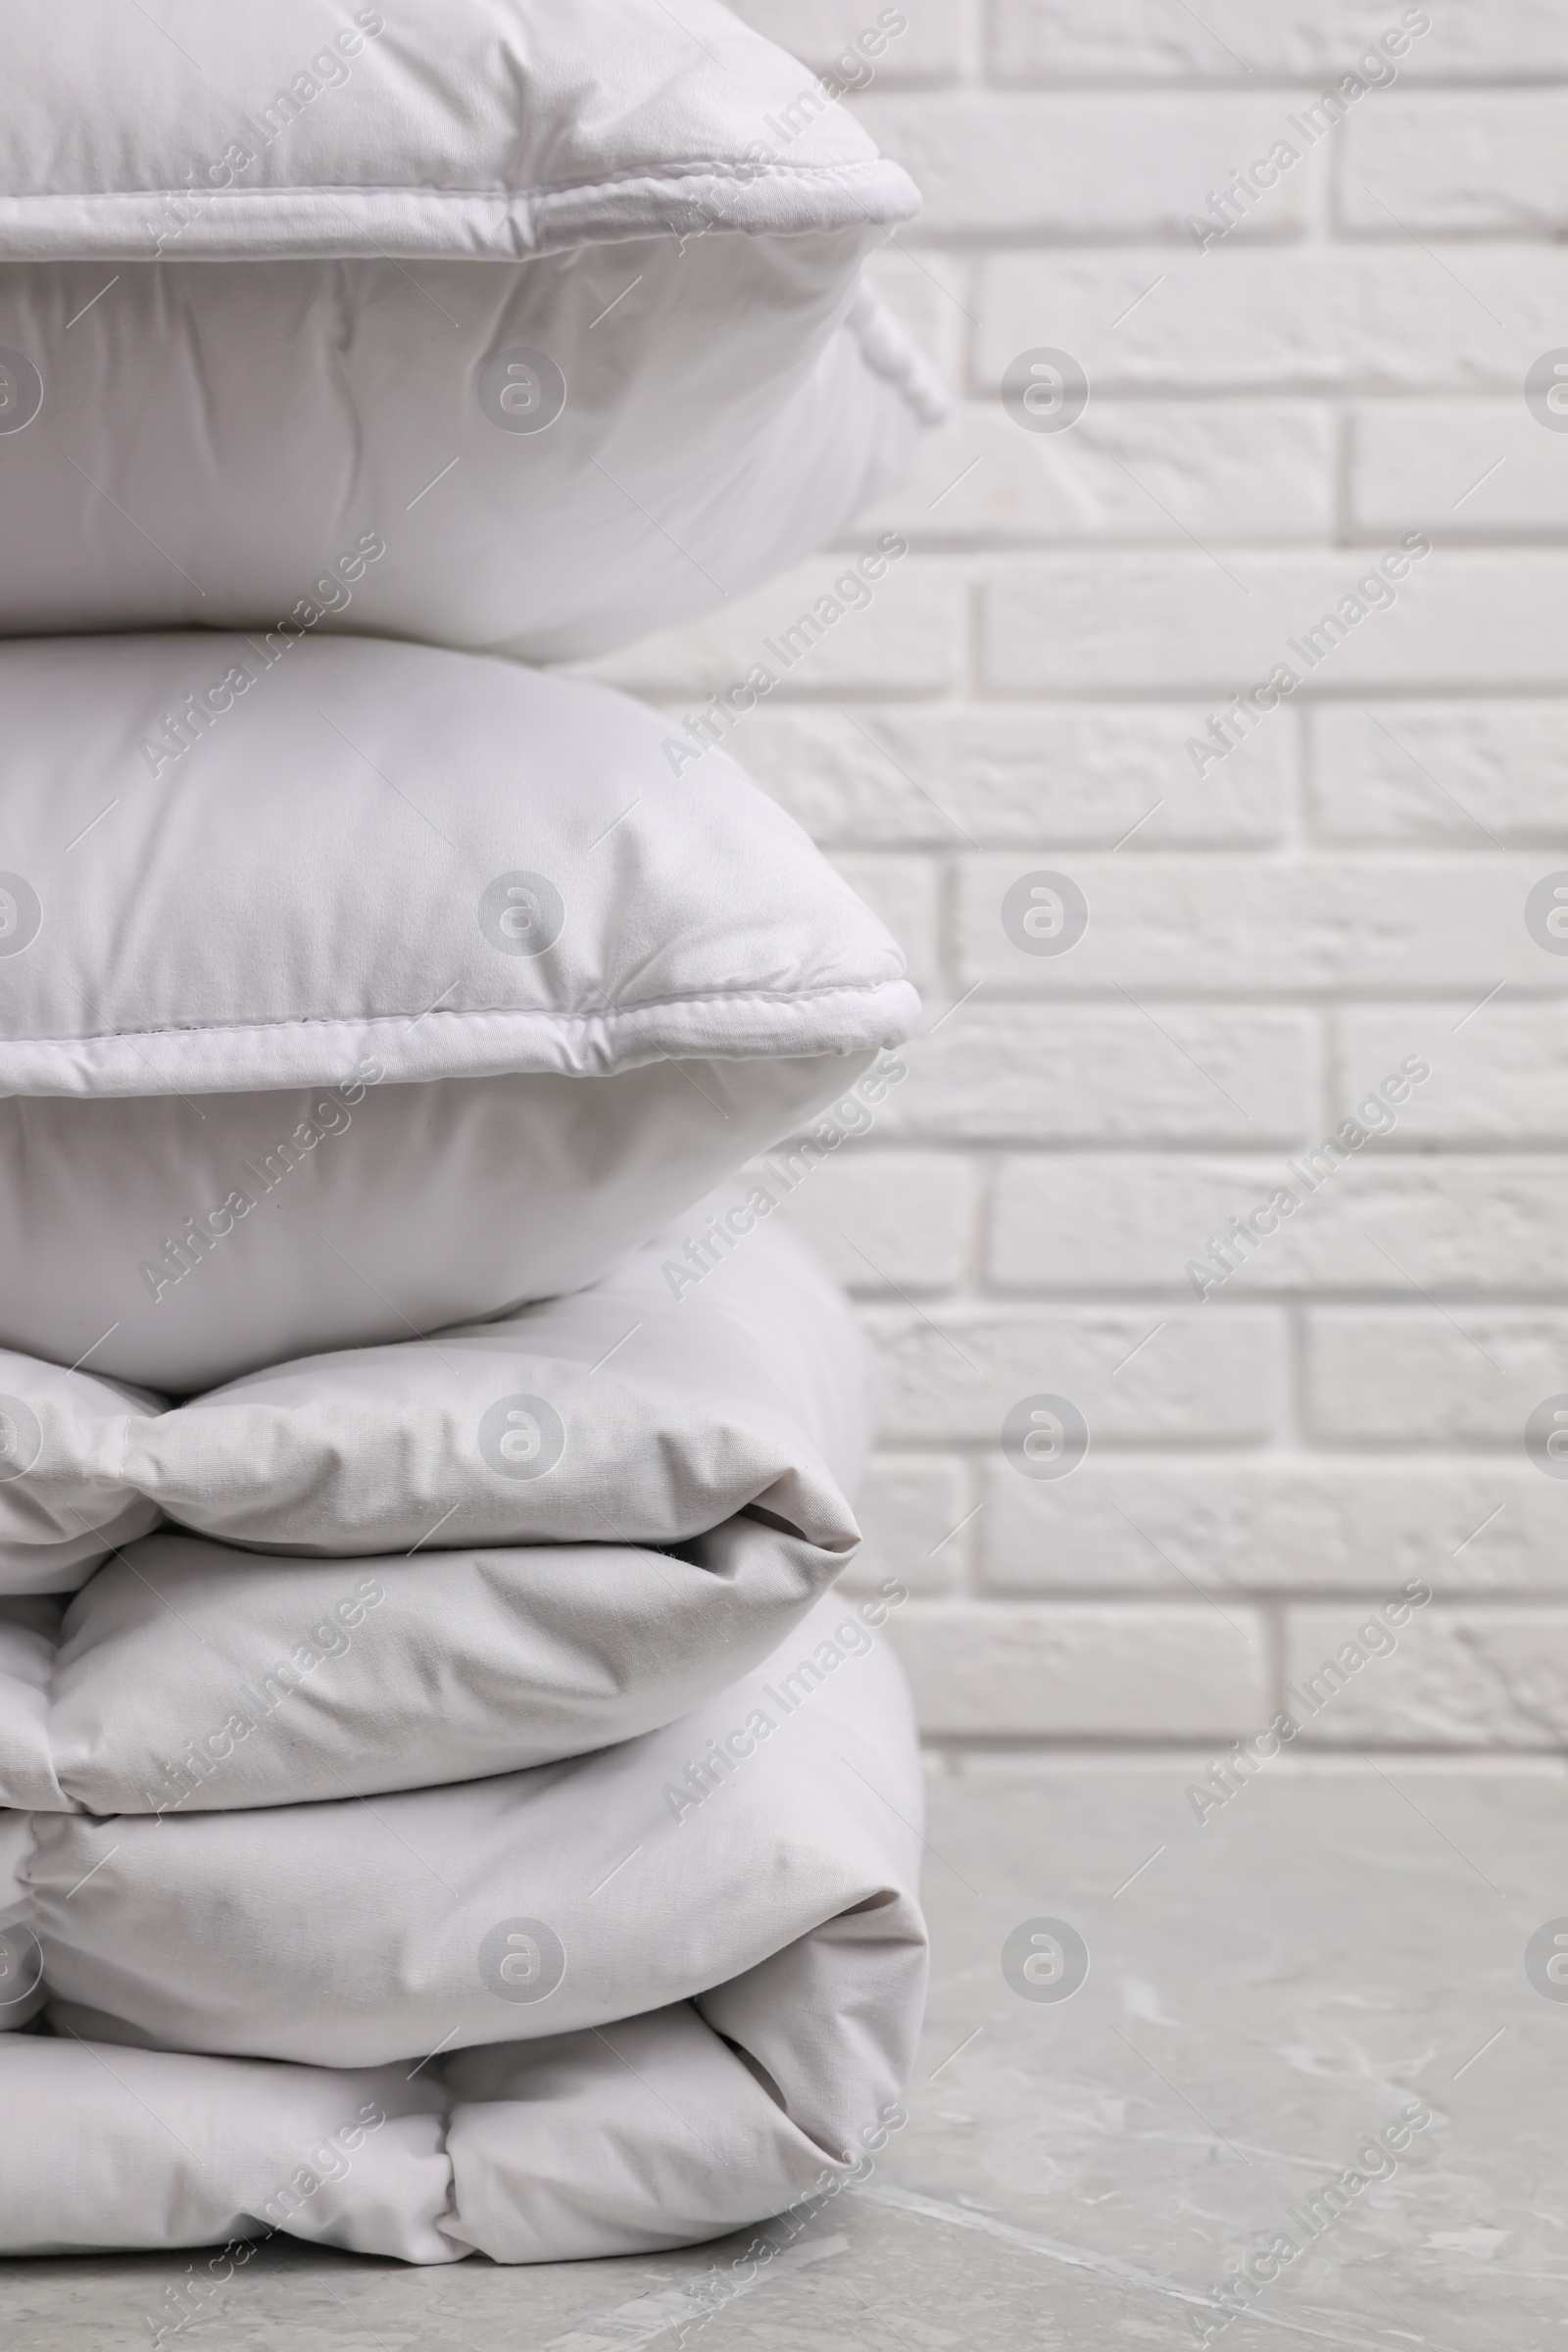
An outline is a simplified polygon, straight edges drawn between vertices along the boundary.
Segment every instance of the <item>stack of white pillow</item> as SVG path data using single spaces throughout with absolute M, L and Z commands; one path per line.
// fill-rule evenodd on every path
M 536 670 L 710 609 L 833 534 L 894 479 L 940 396 L 858 277 L 914 197 L 806 72 L 707 0 L 396 0 L 350 10 L 13 0 L 0 109 L 0 2253 L 202 2246 L 220 2282 L 277 2232 L 414 2261 L 564 2259 L 707 2238 L 844 2183 L 896 2124 L 922 1995 L 916 1753 L 899 1674 L 873 1636 L 899 1592 L 836 1599 L 868 1426 L 868 1364 L 842 1299 L 773 1216 L 776 1188 L 733 1171 L 846 1095 L 884 1092 L 918 1009 L 893 940 L 728 756 L 619 696 Z

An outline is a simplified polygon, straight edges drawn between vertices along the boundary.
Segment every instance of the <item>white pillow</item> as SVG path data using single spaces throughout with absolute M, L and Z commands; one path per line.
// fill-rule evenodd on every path
M 878 1049 L 906 1036 L 918 1006 L 894 942 L 798 829 L 718 752 L 675 757 L 657 716 L 617 695 L 491 661 L 373 640 L 318 639 L 265 659 L 252 641 L 200 634 L 0 645 L 0 727 L 8 750 L 0 853 L 0 1346 L 172 1393 L 204 1388 L 268 1361 L 425 1331 L 588 1283 L 746 1158 L 850 1086 Z
M 172 626 L 353 628 L 550 659 L 588 655 L 718 602 L 833 535 L 903 471 L 917 423 L 942 412 L 933 378 L 857 282 L 861 255 L 916 208 L 913 187 L 799 65 L 707 0 L 397 0 L 339 14 L 164 0 L 155 15 L 118 0 L 13 0 L 0 121 L 0 632 Z

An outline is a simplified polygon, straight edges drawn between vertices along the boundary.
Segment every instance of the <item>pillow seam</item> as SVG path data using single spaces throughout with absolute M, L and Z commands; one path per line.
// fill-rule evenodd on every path
M 434 1019 L 447 1024 L 497 1017 L 520 1017 L 565 1025 L 623 1022 L 634 1016 L 672 1009 L 767 1004 L 789 1005 L 813 1004 L 836 997 L 874 998 L 888 988 L 906 984 L 906 974 L 893 974 L 883 981 L 834 984 L 808 990 L 760 990 L 670 996 L 599 1010 L 570 1011 L 508 1004 L 375 1012 L 345 1011 L 314 1014 L 288 1014 L 270 1020 L 176 1024 L 127 1031 L 83 1032 L 38 1037 L 10 1036 L 0 1043 L 0 1058 L 10 1048 L 157 1042 L 185 1037 L 246 1037 L 320 1027 L 381 1028 Z
M 0 206 L 124 206 L 171 199 L 248 200 L 254 202 L 314 196 L 337 198 L 429 198 L 442 202 L 546 204 L 557 196 L 588 196 L 601 189 L 619 190 L 642 181 L 676 184 L 690 177 L 717 177 L 741 186 L 879 174 L 903 169 L 881 156 L 837 163 L 750 166 L 729 160 L 694 158 L 637 167 L 588 179 L 541 183 L 524 188 L 434 185 L 420 182 L 334 182 L 306 180 L 246 187 L 232 185 L 204 189 L 187 186 L 110 189 L 0 190 Z

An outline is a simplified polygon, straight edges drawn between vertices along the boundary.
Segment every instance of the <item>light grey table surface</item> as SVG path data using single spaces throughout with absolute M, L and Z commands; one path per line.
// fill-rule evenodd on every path
M 862 2184 L 814 2212 L 727 2302 L 713 2288 L 756 2233 L 677 2255 L 508 2271 L 477 2261 L 431 2271 L 275 2243 L 171 2344 L 401 2352 L 445 2345 L 473 2352 L 662 2352 L 674 2346 L 930 2352 L 1191 2346 L 1208 2337 L 1231 2352 L 1319 2344 L 1391 2352 L 1540 2352 L 1568 2345 L 1568 2003 L 1525 1957 L 1532 1936 L 1568 1910 L 1568 1782 L 1556 1762 L 1460 1765 L 1387 1758 L 1301 1771 L 1289 1762 L 1267 1770 L 1200 1827 L 1185 1794 L 1192 1763 L 991 1762 L 933 1777 L 926 1887 L 936 1947 L 931 2008 L 908 2117 Z M 136 2257 L 0 2265 L 0 2342 L 7 2352 L 148 2352 L 186 2258 Z M 1223 2330 L 1207 2298 L 1214 2283 L 1281 2237 L 1263 2281 Z M 1053 1944 L 1030 1945 L 1037 1920 L 1062 1921 L 1085 1940 L 1089 1975 L 1065 1999 Z M 1397 2154 L 1373 2155 L 1368 2139 L 1416 2102 L 1430 2120 Z M 1003 1947 L 1022 1928 L 1013 1953 L 1035 1951 L 1033 1990 Z

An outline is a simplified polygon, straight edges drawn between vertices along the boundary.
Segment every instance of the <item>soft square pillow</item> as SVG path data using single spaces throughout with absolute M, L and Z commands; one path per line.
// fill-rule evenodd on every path
M 796 62 L 707 0 L 398 0 L 350 12 L 164 0 L 155 15 L 118 0 L 13 0 L 0 103 L 0 631 L 294 624 L 398 634 L 542 660 L 589 655 L 716 603 L 831 537 L 904 469 L 917 423 L 943 408 L 930 373 L 858 282 L 861 255 L 916 208 L 913 187 Z
M 716 749 L 695 760 L 650 710 L 603 689 L 439 650 L 346 638 L 295 642 L 192 634 L 0 645 L 0 724 L 8 750 L 0 842 L 0 1347 L 178 1394 L 285 1357 L 412 1335 L 585 1285 L 745 1159 L 849 1087 L 876 1053 L 906 1036 L 918 1008 L 895 943 L 793 823 Z

